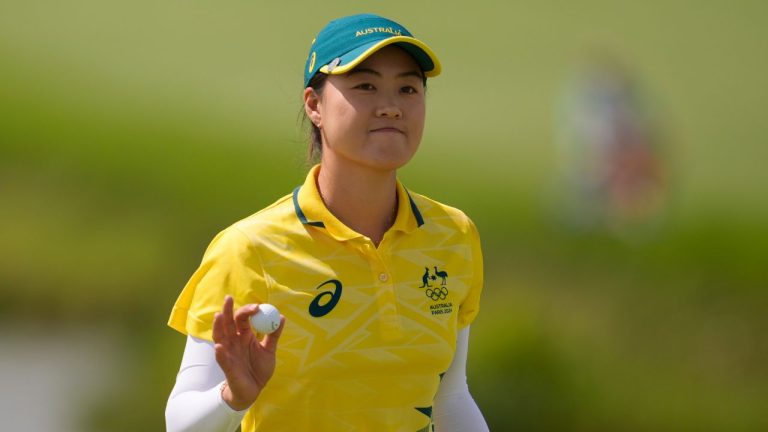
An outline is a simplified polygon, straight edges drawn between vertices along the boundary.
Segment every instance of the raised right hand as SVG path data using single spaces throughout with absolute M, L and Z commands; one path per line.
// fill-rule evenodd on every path
M 281 315 L 281 325 L 275 332 L 267 335 L 260 341 L 251 329 L 249 320 L 258 310 L 258 304 L 249 304 L 241 307 L 233 312 L 234 303 L 232 296 L 227 295 L 221 312 L 215 314 L 213 325 L 213 336 L 215 347 L 216 360 L 225 374 L 227 383 L 222 392 L 222 396 L 225 402 L 232 408 L 239 411 L 247 408 L 252 405 L 273 374 L 275 367 L 275 357 L 277 344 L 285 323 L 285 318 Z

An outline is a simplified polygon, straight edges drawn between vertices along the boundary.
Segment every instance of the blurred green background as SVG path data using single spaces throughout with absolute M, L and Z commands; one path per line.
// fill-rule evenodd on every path
M 412 189 L 464 210 L 474 219 L 483 236 L 487 278 L 481 313 L 471 329 L 469 386 L 493 431 L 768 431 L 768 269 L 767 139 L 768 87 L 768 3 L 763 1 L 529 2 L 329 2 L 49 1 L 4 0 L 0 5 L 0 375 L 0 430 L 112 431 L 162 430 L 164 406 L 178 368 L 185 338 L 164 326 L 171 306 L 213 236 L 225 226 L 264 207 L 299 184 L 306 172 L 300 110 L 302 69 L 311 38 L 331 18 L 363 11 L 394 17 L 431 45 L 443 62 L 444 74 L 429 83 L 427 127 L 420 152 L 399 177 Z M 608 229 L 574 231 L 564 225 L 556 210 L 565 185 L 559 182 L 555 114 L 565 80 L 585 54 L 595 49 L 612 53 L 632 69 L 663 122 L 667 181 L 665 206 L 649 230 L 637 235 Z

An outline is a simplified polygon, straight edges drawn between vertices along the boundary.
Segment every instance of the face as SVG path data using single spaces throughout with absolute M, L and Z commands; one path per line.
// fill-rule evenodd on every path
M 375 53 L 347 74 L 329 76 L 319 96 L 311 89 L 304 90 L 305 108 L 309 117 L 321 130 L 323 141 L 322 162 L 353 164 L 376 170 L 389 171 L 399 168 L 407 163 L 415 153 L 421 140 L 425 118 L 425 89 L 420 68 L 412 57 L 396 46 L 388 46 Z

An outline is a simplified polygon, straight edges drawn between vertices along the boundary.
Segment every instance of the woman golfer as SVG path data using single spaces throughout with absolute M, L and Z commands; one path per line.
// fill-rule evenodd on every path
M 165 412 L 169 431 L 234 431 L 240 424 L 243 431 L 482 431 L 488 428 L 467 388 L 465 370 L 470 324 L 477 314 L 483 278 L 479 236 L 471 220 L 460 211 L 409 191 L 397 180 L 397 169 L 408 163 L 419 147 L 425 121 L 425 83 L 440 72 L 440 64 L 431 49 L 394 21 L 368 14 L 345 17 L 331 22 L 314 39 L 305 66 L 303 101 L 306 115 L 312 126 L 310 156 L 320 161 L 309 172 L 303 184 L 268 207 L 220 232 L 206 250 L 202 263 L 178 297 L 168 324 L 188 337 L 178 376 Z M 256 335 L 249 326 L 249 318 L 258 312 L 258 303 L 271 303 L 283 313 L 280 327 L 273 334 Z

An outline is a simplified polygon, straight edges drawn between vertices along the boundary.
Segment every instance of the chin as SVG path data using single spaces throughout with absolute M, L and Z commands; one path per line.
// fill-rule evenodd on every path
M 345 160 L 349 163 L 375 171 L 384 172 L 389 172 L 403 167 L 412 159 L 416 152 L 418 146 L 414 148 L 403 143 L 388 143 L 376 143 L 372 145 L 368 145 L 364 151 L 340 152 L 335 153 L 335 157 Z
M 399 169 L 406 165 L 411 160 L 414 155 L 414 152 L 394 152 L 388 151 L 387 153 L 375 155 L 368 159 L 368 164 L 373 168 L 390 171 Z
M 377 146 L 369 150 L 374 150 L 364 156 L 370 165 L 382 169 L 391 170 L 400 168 L 407 164 L 412 159 L 415 154 L 417 149 L 402 143 L 392 143 L 382 146 Z

